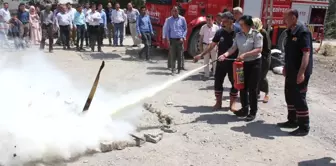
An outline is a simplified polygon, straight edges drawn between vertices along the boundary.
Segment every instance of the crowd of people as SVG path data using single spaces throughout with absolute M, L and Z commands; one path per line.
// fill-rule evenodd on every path
M 204 58 L 204 64 L 209 64 L 210 59 L 212 60 L 214 77 L 215 78 L 214 87 L 216 102 L 213 108 L 217 110 L 222 108 L 223 84 L 226 74 L 231 84 L 231 89 L 229 93 L 230 99 L 229 109 L 238 117 L 244 117 L 246 121 L 253 121 L 256 117 L 258 110 L 258 98 L 260 98 L 260 91 L 265 92 L 264 103 L 268 102 L 269 85 L 266 77 L 270 66 L 271 50 L 271 43 L 269 35 L 262 25 L 262 21 L 258 18 L 254 18 L 248 15 L 243 15 L 243 10 L 239 6 L 233 9 L 232 13 L 228 11 L 218 14 L 215 21 L 212 15 L 206 16 L 206 24 L 201 27 L 200 34 L 199 44 L 202 49 L 202 53 L 194 57 L 195 62 L 202 58 Z M 288 134 L 296 136 L 304 136 L 308 134 L 310 129 L 309 124 L 309 111 L 306 99 L 307 88 L 313 65 L 312 54 L 312 37 L 308 28 L 298 21 L 298 11 L 295 9 L 290 9 L 284 13 L 284 20 L 288 27 L 286 31 L 288 36 L 285 46 L 285 64 L 283 74 L 285 77 L 285 96 L 288 112 L 287 121 L 283 123 L 278 123 L 278 126 L 284 128 L 296 128 Z M 243 62 L 243 74 L 244 88 L 238 89 L 234 86 L 233 69 L 234 60 Z M 235 107 L 236 100 L 239 92 L 241 109 L 237 110 Z M 204 67 L 204 77 L 208 78 L 210 75 L 209 67 Z
M 123 42 L 125 35 L 125 29 L 128 24 L 134 44 L 133 46 L 138 46 L 143 39 L 146 46 L 139 54 L 146 52 L 146 59 L 149 59 L 149 47 L 151 38 L 150 36 L 153 32 L 150 20 L 146 13 L 146 8 L 142 6 L 140 12 L 129 2 L 126 10 L 120 9 L 120 3 L 115 3 L 113 7 L 109 2 L 105 9 L 102 4 L 87 3 L 85 4 L 78 4 L 74 6 L 70 3 L 62 4 L 54 4 L 48 3 L 44 5 L 29 5 L 22 3 L 19 6 L 17 12 L 10 12 L 8 3 L 4 3 L 2 9 L 0 9 L 0 34 L 1 41 L 0 45 L 4 46 L 8 45 L 8 38 L 13 38 L 17 49 L 21 48 L 23 49 L 32 45 L 40 45 L 40 49 L 44 49 L 46 44 L 45 40 L 49 39 L 49 52 L 53 51 L 54 38 L 57 38 L 56 44 L 63 46 L 63 49 L 69 49 L 74 45 L 77 51 L 84 51 L 84 45 L 94 51 L 97 44 L 97 51 L 102 51 L 103 39 L 108 38 L 109 46 L 123 46 Z
M 93 51 L 97 42 L 97 50 L 101 51 L 104 35 L 108 38 L 109 46 L 123 46 L 125 28 L 128 22 L 134 45 L 138 46 L 141 40 L 144 46 L 138 54 L 140 59 L 145 52 L 146 61 L 150 59 L 151 40 L 153 33 L 153 29 L 146 7 L 141 7 L 140 12 L 129 3 L 127 10 L 122 10 L 117 2 L 113 9 L 111 3 L 107 4 L 107 8 L 103 9 L 103 5 L 90 4 L 78 5 L 74 9 L 70 3 L 60 4 L 53 10 L 51 4 L 46 4 L 42 11 L 37 7 L 20 4 L 17 13 L 9 13 L 8 8 L 8 3 L 4 3 L 4 7 L 0 11 L 0 41 L 6 44 L 7 36 L 14 37 L 16 47 L 28 47 L 28 43 L 40 44 L 40 49 L 44 49 L 46 39 L 49 39 L 49 51 L 52 52 L 54 33 L 58 32 L 58 39 L 57 43 L 62 45 L 64 49 L 69 49 L 73 44 L 78 51 L 84 50 L 84 44 Z M 231 84 L 229 109 L 239 117 L 245 117 L 246 121 L 252 121 L 256 118 L 258 110 L 258 99 L 261 91 L 265 93 L 263 100 L 264 104 L 269 101 L 269 85 L 267 79 L 267 73 L 270 67 L 271 55 L 271 43 L 269 35 L 263 26 L 261 20 L 248 15 L 243 15 L 243 9 L 237 6 L 232 12 L 228 11 L 218 14 L 215 19 L 212 15 L 206 15 L 206 23 L 200 28 L 199 43 L 202 53 L 194 57 L 195 62 L 204 57 L 204 63 L 208 64 L 212 60 L 212 72 L 215 78 L 214 87 L 216 102 L 214 110 L 222 109 L 223 83 L 227 74 Z M 298 128 L 289 134 L 297 136 L 306 136 L 309 132 L 309 113 L 306 98 L 307 88 L 312 69 L 312 39 L 310 31 L 298 21 L 298 10 L 290 9 L 284 13 L 287 26 L 287 39 L 285 47 L 285 64 L 283 72 L 285 79 L 285 96 L 288 109 L 288 121 L 277 124 L 282 128 Z M 187 33 L 187 24 L 185 18 L 179 14 L 179 6 L 174 6 L 171 11 L 171 16 L 166 18 L 163 28 L 163 39 L 169 46 L 169 54 L 168 67 L 174 75 L 184 69 L 183 48 Z M 243 72 L 244 88 L 239 90 L 234 86 L 233 69 L 233 61 L 242 61 L 244 67 Z M 206 66 L 204 70 L 204 78 L 210 78 L 210 67 Z M 242 109 L 237 110 L 235 105 L 239 94 Z

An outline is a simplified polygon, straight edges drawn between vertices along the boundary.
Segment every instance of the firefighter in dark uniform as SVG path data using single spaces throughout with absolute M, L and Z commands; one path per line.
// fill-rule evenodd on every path
M 304 136 L 308 135 L 310 127 L 309 124 L 309 111 L 306 99 L 307 88 L 310 76 L 312 73 L 313 62 L 312 55 L 313 55 L 312 38 L 311 34 L 307 27 L 306 27 L 298 21 L 298 11 L 295 9 L 290 9 L 284 13 L 284 18 L 288 28 L 287 31 L 287 41 L 285 47 L 285 66 L 283 70 L 283 73 L 285 77 L 285 97 L 287 105 L 288 111 L 288 121 L 283 123 L 278 123 L 278 126 L 285 128 L 298 128 L 288 134 L 296 136 Z
M 231 84 L 230 97 L 230 111 L 236 111 L 235 106 L 236 98 L 237 100 L 238 90 L 234 88 L 233 71 L 233 61 L 229 59 L 234 59 L 238 56 L 238 51 L 229 57 L 228 56 L 228 60 L 222 61 L 221 62 L 217 61 L 215 77 L 215 84 L 214 89 L 215 91 L 216 103 L 213 110 L 218 110 L 222 108 L 223 85 L 224 80 L 226 75 L 228 75 L 229 80 Z M 233 20 L 234 20 L 233 16 L 230 12 L 226 12 L 221 14 L 222 22 L 225 27 L 218 30 L 215 35 L 213 39 L 211 44 L 209 45 L 208 49 L 204 50 L 201 54 L 194 57 L 195 62 L 211 51 L 214 47 L 218 45 L 218 55 L 221 55 L 231 48 L 235 34 L 233 27 Z

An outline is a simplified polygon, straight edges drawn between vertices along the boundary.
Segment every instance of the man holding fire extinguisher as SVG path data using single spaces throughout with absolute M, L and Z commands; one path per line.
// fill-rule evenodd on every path
M 233 73 L 232 67 L 233 61 L 231 60 L 221 61 L 216 63 L 215 82 L 214 90 L 215 90 L 216 103 L 213 108 L 214 110 L 218 110 L 222 108 L 223 85 L 224 80 L 226 75 L 228 75 L 229 80 L 231 84 L 230 97 L 230 109 L 232 112 L 236 112 L 235 105 L 236 99 L 238 94 L 238 90 L 234 88 Z M 230 12 L 226 12 L 221 14 L 222 22 L 225 28 L 222 28 L 218 30 L 206 50 L 204 50 L 201 54 L 194 57 L 194 61 L 198 60 L 202 57 L 206 55 L 213 49 L 218 45 L 218 56 L 226 52 L 232 46 L 235 33 L 233 28 L 233 24 L 234 20 L 233 16 Z M 235 59 L 238 52 L 232 54 L 229 58 Z
M 283 70 L 283 74 L 285 77 L 285 97 L 287 105 L 288 113 L 287 117 L 288 121 L 283 123 L 278 123 L 278 126 L 285 128 L 297 128 L 296 130 L 289 133 L 290 135 L 297 136 L 304 136 L 308 135 L 310 127 L 309 124 L 309 111 L 307 103 L 306 98 L 307 89 L 310 76 L 312 73 L 313 61 L 312 57 L 313 53 L 312 40 L 312 36 L 309 30 L 302 23 L 298 22 L 298 11 L 295 9 L 291 9 L 286 11 L 284 15 L 284 19 L 287 26 L 287 39 L 285 47 L 285 65 Z
M 244 88 L 240 89 L 240 95 L 242 108 L 238 111 L 234 112 L 238 117 L 246 117 L 245 121 L 253 121 L 256 116 L 258 108 L 258 84 L 260 79 L 261 73 L 261 55 L 263 44 L 263 37 L 258 30 L 253 29 L 253 23 L 252 16 L 244 15 L 238 21 L 242 31 L 237 33 L 233 44 L 231 48 L 225 53 L 219 57 L 219 61 L 223 61 L 238 50 L 239 52 L 237 59 L 237 61 L 243 61 L 243 71 L 238 78 L 244 82 Z M 240 72 L 235 71 L 237 75 Z

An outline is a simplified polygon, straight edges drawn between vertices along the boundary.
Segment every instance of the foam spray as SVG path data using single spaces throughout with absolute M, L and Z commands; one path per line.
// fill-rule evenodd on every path
M 206 66 L 202 66 L 171 79 L 157 86 L 149 86 L 154 87 L 131 92 L 124 95 L 117 95 L 109 94 L 101 88 L 98 88 L 94 101 L 88 112 L 84 114 L 81 113 L 84 102 L 86 98 L 89 86 L 84 89 L 80 89 L 71 82 L 69 78 L 50 62 L 43 53 L 25 51 L 7 54 L 5 53 L 1 56 L 0 73 L 0 101 L 1 105 L 0 114 L 0 165 L 11 166 L 20 166 L 29 163 L 48 163 L 68 160 L 91 151 L 99 152 L 99 146 L 101 141 L 126 141 L 130 139 L 129 134 L 135 130 L 135 125 L 129 121 L 134 121 L 137 117 L 141 115 L 141 110 L 135 105 L 145 99 L 151 97 L 175 83 L 186 78 Z M 121 113 L 126 112 L 130 113 L 133 118 L 128 120 L 115 118 L 111 119 L 111 114 L 116 113 Z M 67 102 L 70 96 L 72 102 Z
M 107 93 L 101 88 L 97 89 L 95 99 L 90 108 L 90 111 L 85 114 L 81 113 L 90 85 L 86 88 L 80 89 L 73 85 L 69 78 L 50 62 L 48 60 L 45 55 L 35 52 L 20 52 L 11 53 L 3 53 L 0 57 L 1 61 L 0 68 L 0 101 L 1 105 L 0 114 L 0 165 L 9 166 L 21 166 L 27 163 L 42 162 L 46 163 L 58 161 L 70 160 L 89 151 L 99 151 L 100 142 L 105 141 L 118 141 L 130 139 L 129 134 L 135 130 L 134 125 L 122 119 L 115 118 L 111 121 L 111 110 L 116 109 L 117 98 L 126 98 L 126 96 L 117 96 Z M 141 112 L 141 109 L 133 109 L 133 115 L 136 111 Z

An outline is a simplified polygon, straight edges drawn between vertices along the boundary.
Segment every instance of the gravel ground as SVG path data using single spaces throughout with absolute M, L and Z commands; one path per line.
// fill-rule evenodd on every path
M 213 90 L 213 80 L 203 81 L 199 78 L 201 73 L 197 73 L 175 84 L 146 101 L 173 117 L 176 124 L 177 133 L 165 134 L 162 140 L 156 144 L 148 143 L 141 147 L 127 148 L 123 150 L 96 154 L 81 158 L 66 165 L 71 166 L 130 166 L 137 165 L 152 166 L 156 165 L 165 166 L 203 166 L 228 165 L 233 166 L 258 165 L 297 165 L 301 166 L 308 165 L 335 165 L 336 153 L 336 99 L 335 58 L 327 58 L 316 55 L 314 73 L 311 79 L 308 96 L 311 119 L 311 132 L 309 136 L 303 138 L 289 137 L 287 132 L 279 129 L 275 124 L 286 120 L 286 108 L 283 91 L 284 78 L 280 75 L 268 74 L 271 87 L 270 102 L 267 104 L 259 103 L 260 108 L 257 119 L 253 122 L 247 123 L 238 119 L 231 113 L 227 111 L 212 112 L 211 108 L 215 101 Z M 172 77 L 166 67 L 166 52 L 157 50 L 152 53 L 156 55 L 151 63 L 132 59 L 129 55 L 136 55 L 136 49 L 126 46 L 126 48 L 115 48 L 107 47 L 103 48 L 104 54 L 93 54 L 85 53 L 81 54 L 71 51 L 56 50 L 51 54 L 46 54 L 58 67 L 66 72 L 78 86 L 84 86 L 91 85 L 102 59 L 106 60 L 106 66 L 101 75 L 100 86 L 111 92 L 123 92 L 146 87 L 152 82 L 162 83 Z M 144 113 L 138 126 L 147 127 L 158 125 L 154 115 Z M 189 70 L 198 67 L 201 63 L 194 64 L 187 59 L 186 66 Z M 129 37 L 124 43 L 131 45 Z M 228 88 L 228 79 L 224 85 Z M 228 105 L 227 99 L 222 105 Z M 224 92 L 226 98 L 229 92 Z

